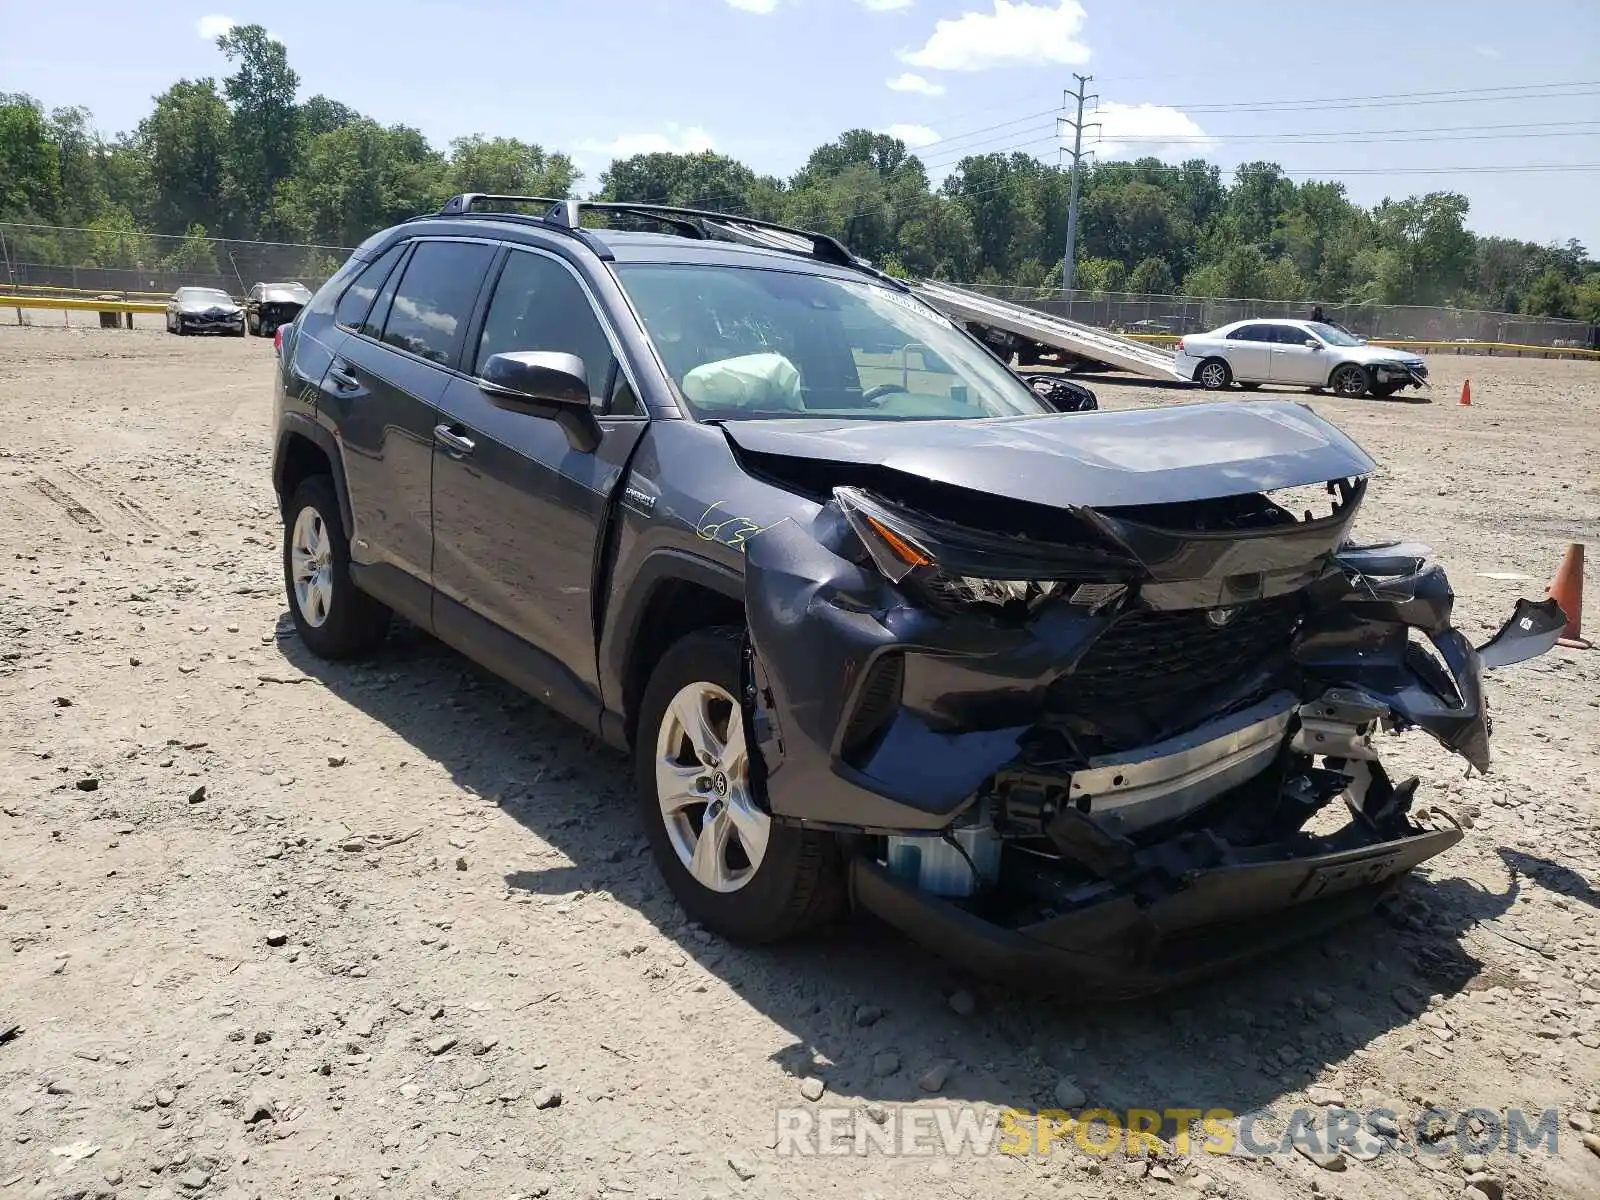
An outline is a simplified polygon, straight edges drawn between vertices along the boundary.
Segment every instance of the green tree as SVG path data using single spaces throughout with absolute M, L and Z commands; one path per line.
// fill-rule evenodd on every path
M 449 174 L 452 191 L 567 198 L 580 174 L 566 154 L 546 152 L 541 146 L 509 138 L 486 139 L 478 134 L 452 141 Z
M 181 80 L 156 99 L 154 112 L 140 124 L 140 145 L 147 158 L 151 191 L 150 215 L 158 232 L 178 232 L 197 225 L 209 228 L 220 227 L 225 211 L 226 157 L 229 152 L 231 115 L 211 78 L 194 81 Z
M 203 226 L 196 224 L 190 226 L 184 235 L 171 244 L 161 262 L 162 270 L 214 275 L 219 273 L 215 247 L 216 243 L 209 238 Z
M 1556 268 L 1546 270 L 1533 280 L 1523 300 L 1522 312 L 1528 315 L 1571 318 L 1576 316 L 1577 290 Z
M 279 220 L 311 240 L 326 245 L 354 246 L 380 228 L 438 208 L 447 196 L 446 165 L 418 131 L 404 126 L 383 127 L 366 118 L 313 138 L 306 148 L 304 168 L 281 188 L 274 202 Z
M 1374 218 L 1379 245 L 1399 260 L 1393 279 L 1403 281 L 1384 290 L 1400 293 L 1389 302 L 1438 303 L 1454 298 L 1466 288 L 1473 259 L 1474 241 L 1464 224 L 1470 206 L 1465 196 L 1454 193 L 1438 192 L 1397 202 L 1386 200 L 1375 209 Z
M 1118 292 L 1124 290 L 1127 279 L 1127 270 L 1119 260 L 1108 258 L 1088 258 L 1077 262 L 1075 272 L 1075 288 L 1080 291 L 1099 292 Z
M 1176 287 L 1172 272 L 1164 259 L 1151 257 L 1141 261 L 1129 275 L 1127 286 L 1129 291 L 1144 294 L 1172 294 Z
M 50 140 L 48 127 L 38 103 L 29 96 L 0 94 L 0 217 L 31 217 L 53 220 L 58 216 L 61 202 L 60 166 L 57 148 Z
M 223 91 L 231 110 L 226 158 L 233 229 L 247 237 L 258 232 L 280 233 L 267 227 L 274 192 L 279 182 L 289 177 L 296 164 L 298 149 L 297 74 L 289 67 L 285 48 L 259 25 L 235 26 L 216 40 L 218 46 L 236 70 L 224 79 Z

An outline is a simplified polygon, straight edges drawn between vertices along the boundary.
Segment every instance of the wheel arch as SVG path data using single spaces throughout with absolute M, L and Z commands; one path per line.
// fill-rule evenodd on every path
M 340 515 L 346 531 L 354 531 L 353 512 L 347 490 L 339 447 L 330 433 L 311 420 L 290 416 L 279 432 L 273 462 L 273 482 L 281 510 L 303 480 L 318 474 L 327 474 L 332 477 L 340 508 Z
M 731 569 L 682 551 L 663 549 L 646 559 L 626 594 L 615 622 L 614 679 L 620 686 L 619 705 L 624 745 L 634 745 L 640 708 L 651 675 L 668 649 L 685 635 L 703 628 L 746 624 L 742 579 Z

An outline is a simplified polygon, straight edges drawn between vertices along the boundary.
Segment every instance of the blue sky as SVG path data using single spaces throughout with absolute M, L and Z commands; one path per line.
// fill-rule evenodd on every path
M 465 133 L 513 135 L 574 154 L 592 188 L 614 153 L 711 147 L 781 177 L 794 172 L 812 147 L 853 126 L 897 132 L 916 148 L 937 178 L 963 154 L 1018 149 L 1057 161 L 1053 110 L 1075 71 L 1091 74 L 1102 101 L 1102 151 L 1152 152 L 1174 161 L 1200 153 L 1225 167 L 1262 157 L 1302 175 L 1342 179 L 1359 203 L 1447 188 L 1470 196 L 1474 230 L 1544 241 L 1576 237 L 1600 254 L 1600 170 L 1499 170 L 1538 164 L 1600 165 L 1600 12 L 1591 0 L 1532 0 L 1508 10 L 1501 0 L 1167 3 L 1145 0 L 627 0 L 582 4 L 551 0 L 386 1 L 221 0 L 128 7 L 125 0 L 75 0 L 70 4 L 11 7 L 0 43 L 0 89 L 28 91 L 47 105 L 85 104 L 106 133 L 132 127 L 175 78 L 225 74 L 226 63 L 207 37 L 234 20 L 260 22 L 285 43 L 306 95 L 322 91 L 384 122 L 415 125 L 440 146 Z

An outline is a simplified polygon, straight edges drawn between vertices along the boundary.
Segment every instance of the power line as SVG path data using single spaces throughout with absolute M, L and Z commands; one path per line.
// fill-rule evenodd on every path
M 1113 145 L 1132 144 L 1189 146 L 1199 148 L 1218 142 L 1236 143 L 1242 141 L 1270 141 L 1276 144 L 1303 145 L 1334 144 L 1384 145 L 1391 144 L 1436 144 L 1469 141 L 1498 140 L 1521 140 L 1533 138 L 1566 137 L 1574 138 L 1600 136 L 1600 129 L 1581 130 L 1529 131 L 1518 133 L 1465 134 L 1458 136 L 1423 136 L 1377 137 L 1354 139 L 1347 135 L 1330 134 L 1272 138 L 1231 138 L 1200 135 L 1102 135 L 1098 141 Z
M 1172 107 L 1191 112 L 1262 111 L 1280 110 L 1297 111 L 1308 105 L 1364 105 L 1370 102 L 1392 103 L 1397 101 L 1434 102 L 1472 102 L 1482 100 L 1514 100 L 1562 97 L 1572 94 L 1568 91 L 1532 93 L 1549 89 L 1588 89 L 1600 87 L 1600 80 L 1578 80 L 1535 84 L 1332 97 L 1226 102 L 1201 101 L 1187 104 L 1162 104 L 1155 107 Z

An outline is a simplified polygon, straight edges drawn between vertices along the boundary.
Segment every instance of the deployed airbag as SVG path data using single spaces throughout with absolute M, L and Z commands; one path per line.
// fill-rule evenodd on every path
M 685 397 L 698 408 L 707 413 L 735 413 L 741 410 L 804 412 L 798 369 L 783 354 L 767 352 L 719 360 L 693 368 L 684 377 L 682 386 Z

